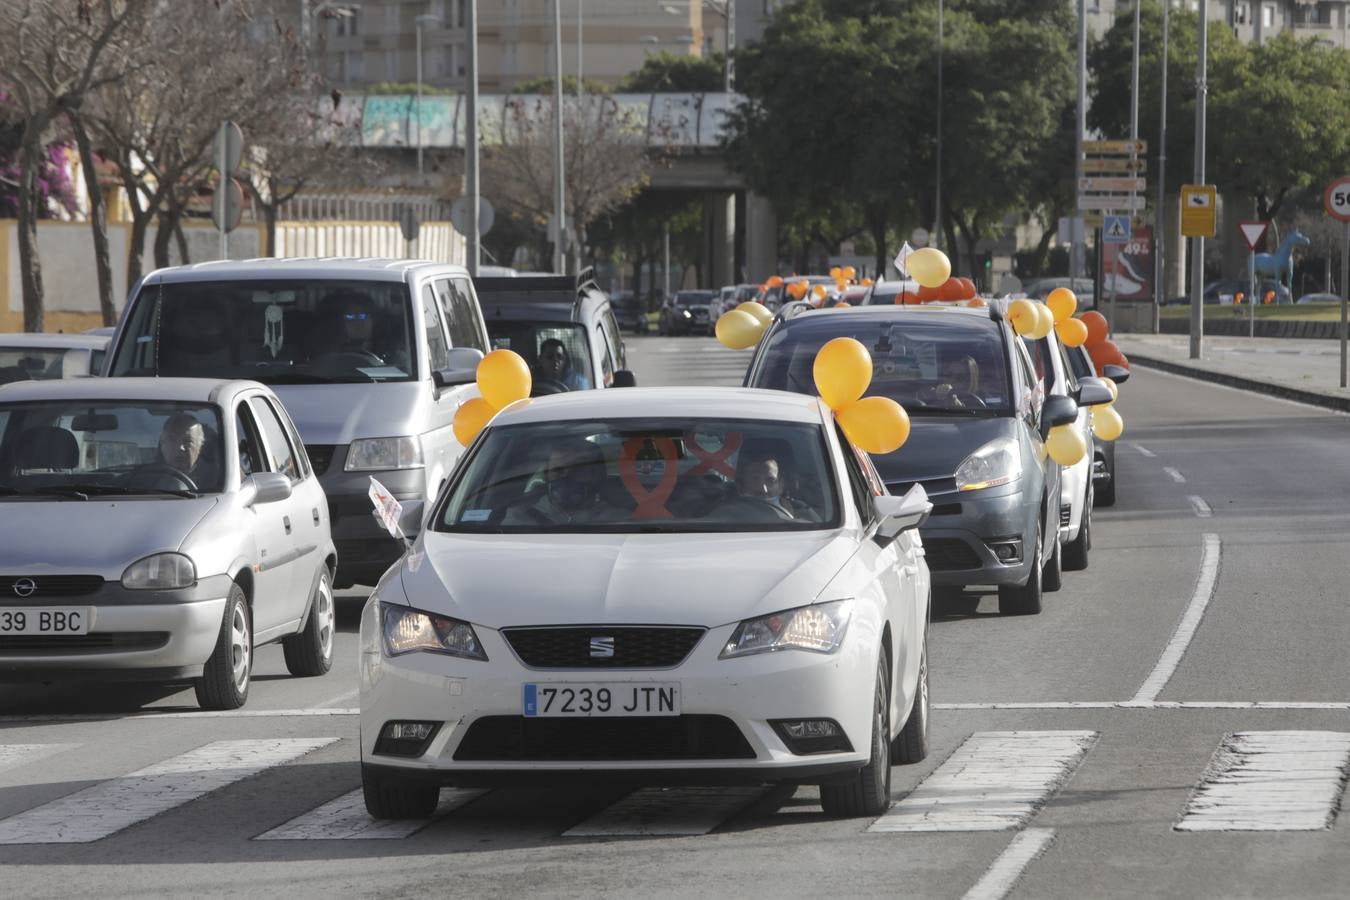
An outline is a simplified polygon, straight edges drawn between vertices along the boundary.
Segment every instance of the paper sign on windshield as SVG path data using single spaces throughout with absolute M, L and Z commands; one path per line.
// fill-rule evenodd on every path
M 401 537 L 402 533 L 399 524 L 402 511 L 402 507 L 398 500 L 375 478 L 371 476 L 370 480 L 369 495 L 375 510 L 375 515 L 392 537 Z

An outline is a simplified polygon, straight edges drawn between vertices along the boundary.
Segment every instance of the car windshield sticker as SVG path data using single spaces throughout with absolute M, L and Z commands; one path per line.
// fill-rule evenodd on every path
M 633 519 L 671 518 L 672 514 L 664 505 L 672 494 L 679 478 L 677 449 L 674 440 L 668 437 L 635 437 L 624 442 L 619 462 L 619 471 L 622 482 L 638 505 L 633 512 Z
M 283 340 L 283 319 L 284 313 L 282 307 L 274 303 L 266 307 L 264 314 L 264 329 L 263 344 L 269 351 L 274 360 L 282 348 Z
M 402 369 L 394 366 L 380 366 L 378 367 L 357 367 L 357 371 L 372 378 L 397 378 L 404 377 L 406 374 Z
M 461 522 L 483 522 L 489 520 L 491 513 L 491 509 L 470 509 L 464 511 L 460 519 Z
M 689 431 L 684 434 L 684 444 L 689 453 L 699 460 L 698 464 L 685 474 L 695 476 L 710 472 L 718 472 L 733 480 L 736 474 L 729 460 L 742 445 L 742 435 L 739 431 L 722 435 Z M 711 450 L 702 443 L 701 439 L 708 440 L 714 446 Z

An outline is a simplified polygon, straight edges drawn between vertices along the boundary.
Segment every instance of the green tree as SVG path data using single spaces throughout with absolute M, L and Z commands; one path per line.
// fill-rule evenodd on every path
M 717 92 L 724 89 L 724 55 L 718 54 L 708 57 L 696 57 L 663 51 L 646 57 L 641 68 L 621 79 L 618 89 L 620 93 Z
M 511 89 L 511 93 L 518 94 L 536 94 L 551 95 L 554 90 L 554 78 L 548 74 L 519 82 Z M 608 94 L 612 91 L 609 85 L 583 77 L 582 84 L 585 93 L 592 94 Z M 567 96 L 574 96 L 577 92 L 577 85 L 576 76 L 564 74 L 562 85 L 563 94 Z

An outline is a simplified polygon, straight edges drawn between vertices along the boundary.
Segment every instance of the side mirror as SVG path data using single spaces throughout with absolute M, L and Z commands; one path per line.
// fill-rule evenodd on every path
M 1057 426 L 1070 424 L 1076 421 L 1080 405 L 1069 397 L 1056 395 L 1047 398 L 1044 403 L 1041 414 L 1042 431 L 1047 434 L 1049 429 Z M 1090 390 L 1094 385 L 1085 384 L 1081 387 L 1084 405 L 1094 405 L 1090 395 Z M 1094 387 L 1105 392 L 1105 400 L 1100 402 L 1110 402 L 1110 394 L 1103 384 L 1096 383 Z
M 454 348 L 448 351 L 448 364 L 445 368 L 432 371 L 433 384 L 438 388 L 475 383 L 477 367 L 485 355 L 478 348 L 466 348 Z
M 620 369 L 614 372 L 611 387 L 636 387 L 637 383 L 634 373 L 629 370 Z
M 279 473 L 263 472 L 249 476 L 244 480 L 241 492 L 244 496 L 244 503 L 246 507 L 283 501 L 292 496 L 292 485 L 287 476 Z
M 1099 379 L 1095 377 L 1084 377 L 1080 382 L 1078 401 L 1079 406 L 1094 406 L 1102 404 L 1108 404 L 1112 402 L 1112 395 L 1109 388 Z
M 884 495 L 873 499 L 881 520 L 874 539 L 883 546 L 893 540 L 904 531 L 920 527 L 927 519 L 933 507 L 921 485 L 915 484 L 904 496 Z
M 1103 375 L 1111 379 L 1118 385 L 1125 383 L 1129 378 L 1131 374 L 1129 370 L 1123 367 L 1115 365 L 1107 365 L 1103 367 Z

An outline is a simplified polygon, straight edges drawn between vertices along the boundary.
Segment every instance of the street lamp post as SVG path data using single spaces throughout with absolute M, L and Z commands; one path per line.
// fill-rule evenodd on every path
M 565 208 L 565 176 L 563 132 L 562 85 L 562 0 L 554 0 L 554 110 L 554 220 L 555 226 L 553 260 L 553 270 L 558 273 L 564 272 Z
M 478 123 L 477 0 L 467 0 L 465 26 L 467 41 L 467 96 L 468 100 L 466 146 L 466 187 L 469 198 L 469 212 L 470 228 L 467 241 L 467 267 L 471 277 L 478 277 L 481 254 L 480 206 Z
M 415 135 L 418 175 L 422 176 L 424 172 L 422 132 L 422 89 L 423 73 L 422 30 L 424 26 L 438 25 L 442 23 L 440 17 L 428 14 L 417 15 L 415 20 L 416 40 L 416 93 L 415 116 Z

